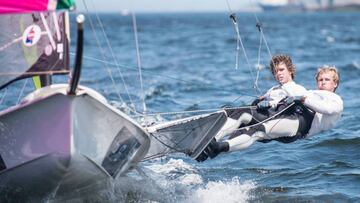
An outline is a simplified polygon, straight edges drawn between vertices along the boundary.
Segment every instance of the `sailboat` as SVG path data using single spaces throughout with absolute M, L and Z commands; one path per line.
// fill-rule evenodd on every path
M 84 16 L 77 16 L 78 33 L 76 59 L 74 71 L 70 72 L 69 51 L 69 16 L 68 11 L 74 7 L 74 2 L 70 0 L 39 0 L 32 4 L 25 0 L 1 0 L 0 5 L 0 22 L 2 29 L 0 36 L 0 58 L 2 63 L 0 73 L 0 88 L 3 90 L 15 81 L 31 77 L 39 83 L 39 88 L 28 95 L 18 104 L 0 112 L 0 201 L 5 202 L 11 200 L 27 201 L 42 200 L 47 197 L 53 198 L 77 191 L 81 188 L 94 184 L 104 183 L 124 174 L 142 160 L 148 151 L 150 144 L 150 137 L 147 131 L 126 114 L 111 106 L 101 94 L 87 87 L 79 85 L 82 57 L 83 28 Z M 67 84 L 51 84 L 51 75 L 64 74 L 71 81 Z

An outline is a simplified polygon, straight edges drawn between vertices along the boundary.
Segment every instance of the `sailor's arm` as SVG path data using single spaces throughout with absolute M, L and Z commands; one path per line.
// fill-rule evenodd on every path
M 266 100 L 268 100 L 270 97 L 270 92 L 274 90 L 273 89 L 276 87 L 273 87 L 271 88 L 263 95 L 256 98 L 251 104 L 253 106 L 254 106 L 258 105 L 261 101 Z
M 287 94 L 287 96 L 295 97 L 300 96 L 302 96 L 306 94 L 307 92 L 307 90 L 302 86 L 298 84 L 297 85 L 294 81 L 294 83 L 291 83 L 283 85 L 282 88 Z
M 343 110 L 343 103 L 340 97 L 336 98 L 338 96 L 334 94 L 335 96 L 331 98 L 332 97 L 327 97 L 322 95 L 316 94 L 310 93 L 312 94 L 307 94 L 303 96 L 304 105 L 308 107 L 316 112 L 323 114 L 332 114 L 341 113 Z

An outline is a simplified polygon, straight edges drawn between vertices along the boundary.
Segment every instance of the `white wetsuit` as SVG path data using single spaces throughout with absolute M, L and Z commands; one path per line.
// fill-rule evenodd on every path
M 305 106 L 316 112 L 313 119 L 309 132 L 306 136 L 310 136 L 318 133 L 322 131 L 330 129 L 334 126 L 341 116 L 343 109 L 343 102 L 340 96 L 332 92 L 324 90 L 311 90 L 306 92 L 303 96 L 305 96 L 304 106 Z M 263 123 L 264 129 L 265 127 L 265 132 L 259 131 L 251 135 L 243 134 L 227 141 L 229 144 L 229 151 L 234 151 L 247 148 L 251 145 L 256 141 L 261 140 L 270 140 L 285 137 L 291 137 L 295 136 L 299 127 L 299 120 L 294 119 L 279 118 L 281 119 L 274 119 Z
M 288 96 L 294 97 L 296 96 L 300 96 L 304 95 L 307 91 L 303 86 L 297 84 L 293 81 L 280 85 L 278 85 L 273 87 L 268 90 L 264 96 L 268 99 L 270 104 L 272 108 L 276 107 L 279 102 L 283 99 Z
M 304 105 L 309 108 L 316 112 L 311 127 L 307 136 L 311 136 L 320 132 L 333 128 L 338 120 L 340 119 L 343 108 L 343 102 L 340 96 L 332 92 L 324 90 L 311 90 L 303 96 L 305 97 Z
M 305 94 L 307 90 L 302 86 L 297 84 L 293 81 L 286 83 L 282 85 L 277 85 L 269 89 L 263 96 L 268 100 L 271 107 L 271 108 L 275 108 L 281 100 L 288 96 L 301 96 Z M 223 126 L 219 131 L 215 138 L 218 142 L 220 140 L 227 135 L 232 133 L 232 132 L 236 131 L 241 124 L 247 124 L 252 120 L 252 116 L 248 113 L 243 113 L 239 118 L 235 119 L 228 117 L 227 120 Z M 299 125 L 291 121 L 287 124 L 290 126 L 291 125 L 295 126 L 292 128 L 295 129 L 295 134 L 298 126 Z M 288 131 L 286 131 L 285 134 L 288 134 Z M 279 132 L 280 128 L 277 132 Z

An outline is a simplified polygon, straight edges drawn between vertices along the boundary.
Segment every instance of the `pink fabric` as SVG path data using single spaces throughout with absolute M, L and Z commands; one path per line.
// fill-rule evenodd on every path
M 36 11 L 46 11 L 48 10 L 48 6 L 49 0 L 0 0 L 0 14 L 9 13 L 24 13 Z

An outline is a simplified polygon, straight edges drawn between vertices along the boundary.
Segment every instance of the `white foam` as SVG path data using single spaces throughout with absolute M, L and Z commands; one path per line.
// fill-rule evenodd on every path
M 190 186 L 190 185 L 199 184 L 203 183 L 203 180 L 201 176 L 197 174 L 187 174 L 179 178 L 180 183 L 183 185 Z
M 217 203 L 232 203 L 245 202 L 250 201 L 252 197 L 251 192 L 256 186 L 254 182 L 250 181 L 246 181 L 241 183 L 239 178 L 235 176 L 231 181 L 227 182 L 220 181 L 214 182 L 210 182 L 202 188 L 195 190 L 192 197 L 191 196 L 190 202 Z
M 193 171 L 191 172 L 196 172 L 196 168 L 195 170 L 190 164 L 186 163 L 181 159 L 175 159 L 171 158 L 167 163 L 163 164 L 157 164 L 146 166 L 150 169 L 158 173 L 164 173 L 168 174 L 174 172 L 184 170 Z
M 181 159 L 175 159 L 171 158 L 167 163 L 163 164 L 153 164 L 146 167 L 150 169 L 158 174 L 160 174 L 166 177 L 170 177 L 174 181 L 173 184 L 179 184 L 184 186 L 188 186 L 197 184 L 201 184 L 203 183 L 203 179 L 202 178 L 198 173 L 198 172 L 192 165 L 185 162 Z M 159 179 L 156 181 L 162 185 L 167 185 L 172 184 L 171 181 L 167 180 L 167 178 L 164 178 L 164 181 L 159 181 Z

